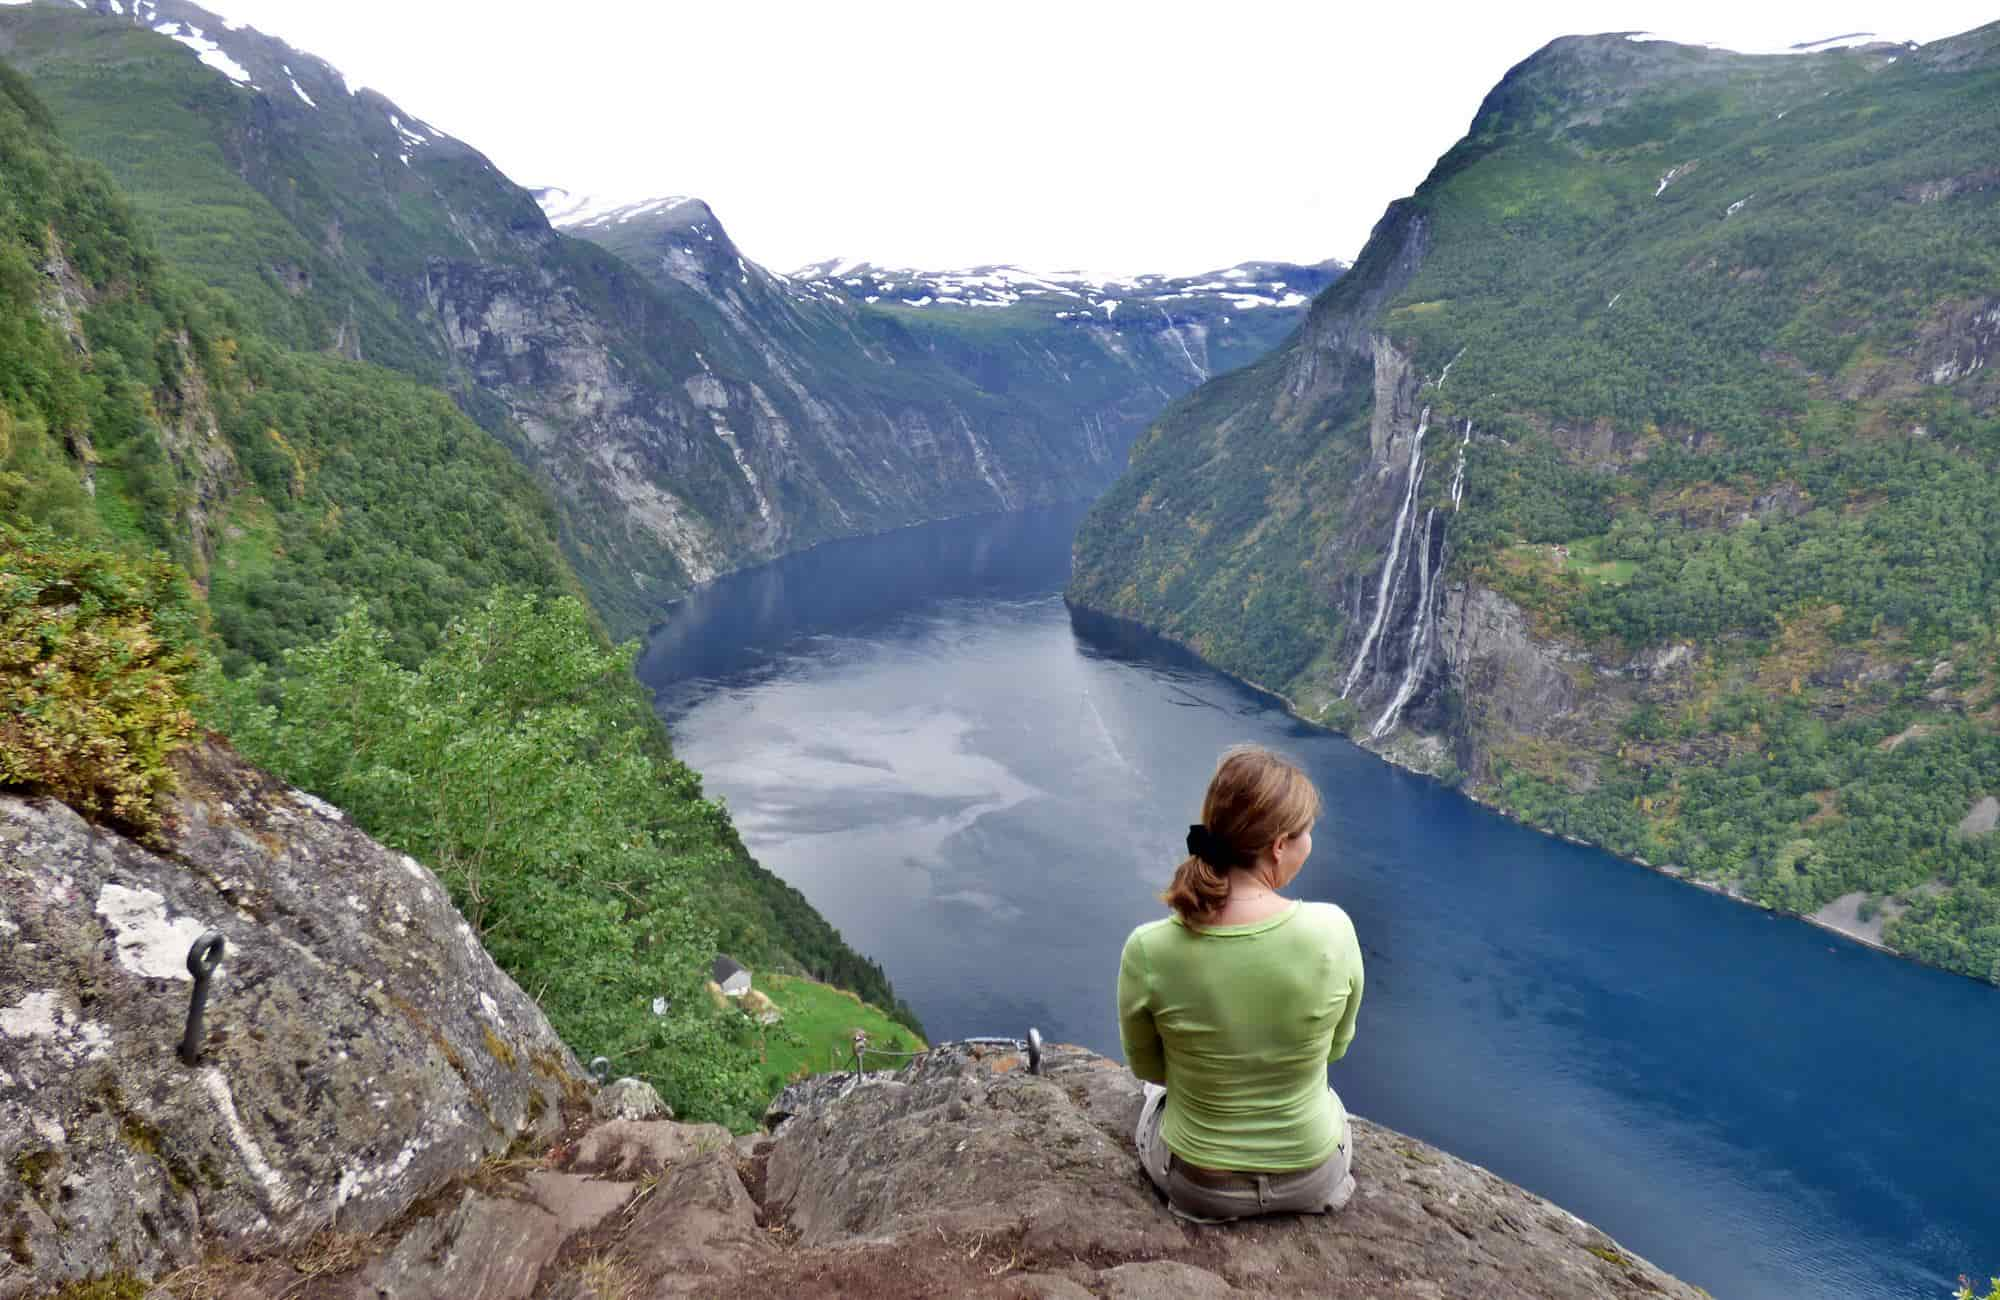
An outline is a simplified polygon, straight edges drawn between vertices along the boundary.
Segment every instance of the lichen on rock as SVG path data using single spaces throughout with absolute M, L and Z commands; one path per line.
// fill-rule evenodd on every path
M 556 1134 L 566 1099 L 582 1095 L 581 1072 L 536 1005 L 485 955 L 429 871 L 367 838 L 336 811 L 247 766 L 221 746 L 204 745 L 175 758 L 178 787 L 162 844 L 151 847 L 92 826 L 57 801 L 0 795 L 0 1175 L 1 1300 L 109 1271 L 151 1276 L 193 1260 L 205 1249 L 278 1249 L 325 1229 L 371 1232 L 484 1156 Z M 211 980 L 200 1064 L 188 1067 L 175 1055 L 189 1007 L 188 945 L 209 929 L 225 936 L 225 958 Z

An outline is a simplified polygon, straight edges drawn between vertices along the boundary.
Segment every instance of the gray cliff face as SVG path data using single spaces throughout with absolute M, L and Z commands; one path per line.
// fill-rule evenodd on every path
M 1274 418 L 1321 407 L 1359 383 L 1373 383 L 1374 325 L 1381 308 L 1405 288 L 1421 266 L 1431 235 L 1430 218 L 1405 200 L 1392 204 L 1376 226 L 1359 262 L 1348 271 L 1337 291 L 1323 294 L 1314 304 L 1296 342 L 1289 347 Z
M 495 967 L 430 871 L 368 839 L 333 809 L 207 746 L 177 759 L 183 785 L 163 845 L 150 848 L 90 826 L 57 803 L 0 795 L 0 1298 L 111 1271 L 150 1275 L 199 1260 L 204 1249 L 278 1250 L 325 1228 L 371 1232 L 483 1156 L 555 1135 L 565 1097 L 580 1087 L 575 1063 L 532 1000 Z M 213 929 L 228 945 L 211 984 L 201 1062 L 188 1067 L 176 1055 L 193 983 L 186 964 L 191 942 Z
M 222 504 L 244 478 L 228 442 L 222 434 L 188 335 L 181 330 L 159 341 L 174 356 L 173 379 L 162 388 L 158 426 L 163 436 L 163 449 L 184 492 L 179 504 L 175 532 L 189 539 L 189 553 L 182 557 L 197 584 L 206 584 L 214 550 L 213 521 Z M 93 350 L 83 324 L 86 313 L 95 305 L 89 285 L 73 265 L 61 239 L 49 231 L 35 303 L 42 319 L 61 331 L 80 357 L 88 357 Z M 66 433 L 69 449 L 80 468 L 85 489 L 94 493 L 98 452 L 87 429 L 79 426 Z
M 1489 745 L 1494 738 L 1548 734 L 1577 711 L 1580 692 L 1572 666 L 1577 656 L 1566 655 L 1562 647 L 1534 637 L 1524 610 L 1504 596 L 1479 586 L 1453 586 L 1444 593 L 1441 620 L 1444 630 L 1441 674 L 1460 703 L 1462 715 L 1454 721 L 1458 735 L 1457 762 L 1475 780 L 1484 780 L 1489 774 Z M 1424 720 L 1446 723 L 1442 717 Z

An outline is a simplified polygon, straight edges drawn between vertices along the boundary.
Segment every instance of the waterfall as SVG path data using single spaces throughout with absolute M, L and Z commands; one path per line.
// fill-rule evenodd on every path
M 1450 499 L 1455 514 L 1461 507 L 1468 446 L 1473 430 L 1472 422 L 1468 419 L 1465 425 L 1464 434 L 1458 454 L 1454 476 L 1450 492 Z
M 1370 729 L 1369 740 L 1379 739 L 1395 728 L 1403 711 L 1419 686 L 1429 657 L 1434 626 L 1434 577 L 1445 568 L 1441 558 L 1434 566 L 1432 554 L 1438 508 L 1433 507 L 1426 512 L 1417 556 L 1418 588 L 1404 674 L 1384 711 Z M 1398 564 L 1403 530 L 1423 476 L 1418 460 L 1429 413 L 1428 406 L 1422 411 L 1412 456 L 1410 480 L 1378 592 L 1377 610 L 1361 649 L 1342 687 L 1341 698 L 1347 698 L 1372 649 L 1378 649 L 1377 640 L 1388 609 L 1393 607 L 1400 593 L 1401 579 Z M 1473 430 L 1472 420 L 1465 421 L 1449 494 L 1453 514 L 1461 510 L 1468 449 Z M 1437 385 L 1441 391 L 1453 364 L 1465 353 L 1462 347 L 1440 374 Z
M 1388 706 L 1370 730 L 1369 739 L 1378 739 L 1392 730 L 1400 720 L 1401 713 L 1418 687 L 1431 650 L 1430 641 L 1435 622 L 1433 603 L 1433 577 L 1445 568 L 1442 555 L 1434 567 L 1431 562 L 1432 537 L 1436 511 L 1434 507 L 1427 515 L 1423 531 L 1419 591 L 1405 672 Z M 1451 508 L 1455 514 L 1462 506 L 1467 451 L 1473 430 L 1472 421 L 1466 420 L 1450 492 Z
M 1428 657 L 1430 632 L 1434 623 L 1431 606 L 1433 569 L 1431 561 L 1433 530 L 1437 512 L 1434 506 L 1427 512 L 1418 559 L 1420 580 L 1414 623 L 1408 648 L 1405 672 L 1388 706 L 1370 730 L 1369 739 L 1378 739 L 1395 726 L 1403 709 L 1417 689 Z
M 1397 565 L 1395 577 L 1383 606 L 1386 610 L 1393 610 L 1399 606 L 1401 588 L 1408 565 Z M 1412 499 L 1421 495 L 1423 482 L 1426 475 L 1427 466 L 1420 466 L 1417 471 L 1416 480 L 1411 493 Z M 1374 668 L 1379 669 L 1382 656 L 1388 642 L 1388 638 L 1380 638 L 1376 643 L 1374 655 Z M 1411 531 L 1414 540 L 1415 526 L 1413 521 Z
M 1450 370 L 1457 360 L 1461 358 L 1469 345 L 1461 347 L 1459 351 L 1443 368 L 1437 382 L 1437 387 L 1441 392 L 1448 377 Z
M 1166 332 L 1170 334 L 1179 346 L 1184 356 L 1200 382 L 1206 383 L 1209 377 L 1205 369 L 1196 361 L 1180 332 L 1175 326 L 1170 315 L 1162 307 L 1159 311 L 1166 325 Z
M 1421 448 L 1426 433 L 1430 408 L 1422 408 L 1411 450 L 1406 491 L 1392 534 L 1390 550 L 1378 585 L 1375 613 L 1340 693 L 1343 700 L 1349 695 L 1376 642 L 1387 614 L 1391 584 L 1396 575 L 1404 531 L 1410 515 L 1421 473 Z

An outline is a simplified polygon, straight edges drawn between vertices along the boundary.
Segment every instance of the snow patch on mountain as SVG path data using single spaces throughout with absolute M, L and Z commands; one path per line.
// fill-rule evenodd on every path
M 1063 310 L 1050 313 L 1057 319 L 1130 319 L 1133 311 L 1164 317 L 1171 328 L 1195 312 L 1199 319 L 1211 311 L 1296 310 L 1344 268 L 1334 261 L 1313 268 L 1275 262 L 1251 262 L 1193 275 L 1119 274 L 1084 269 L 1038 270 L 1011 264 L 983 264 L 961 269 L 936 271 L 878 265 L 860 256 L 823 258 L 786 274 L 768 272 L 772 280 L 799 301 L 859 306 L 880 304 L 934 310 L 1011 307 L 1038 302 Z M 670 261 L 700 262 L 697 240 L 712 244 L 722 235 L 711 211 L 698 199 L 683 195 L 617 199 L 548 186 L 531 191 L 552 226 L 576 233 L 603 231 L 642 219 L 660 223 L 659 253 Z M 740 280 L 749 281 L 748 266 L 738 256 L 735 269 Z
M 682 195 L 660 196 L 640 199 L 616 198 L 577 193 L 558 187 L 544 187 L 531 191 L 551 225 L 559 229 L 624 223 L 638 217 L 664 213 L 697 200 Z
M 206 37 L 202 29 L 185 22 L 163 22 L 152 27 L 155 32 L 167 36 L 197 53 L 201 63 L 222 73 L 236 84 L 254 87 L 248 70 L 226 53 L 218 43 Z
M 1038 271 L 1011 265 L 986 265 L 941 272 L 881 267 L 857 258 L 834 258 L 800 267 L 789 276 L 803 296 L 820 297 L 832 292 L 851 301 L 868 303 L 892 297 L 909 306 L 1008 306 L 1035 298 L 1064 306 L 1057 320 L 1097 313 L 1108 319 L 1122 302 L 1137 302 L 1165 311 L 1173 304 L 1217 303 L 1233 310 L 1292 309 L 1308 303 L 1311 295 L 1292 289 L 1282 277 L 1289 269 L 1278 264 L 1256 263 L 1189 276 L 1108 274 L 1081 270 Z
M 407 126 L 397 114 L 389 113 L 388 119 L 391 126 L 395 129 L 406 146 L 416 148 L 431 143 L 430 137 Z

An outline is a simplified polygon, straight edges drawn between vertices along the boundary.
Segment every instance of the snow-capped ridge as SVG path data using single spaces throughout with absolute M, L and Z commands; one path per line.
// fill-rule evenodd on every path
M 1858 49 L 1877 46 L 1887 46 L 1908 49 L 1918 49 L 1920 42 L 1883 37 L 1871 32 L 1855 32 L 1780 46 L 1754 48 L 1729 45 L 1714 41 L 1673 36 L 1653 31 L 1620 32 L 1627 40 L 1637 42 L 1666 42 L 1731 53 L 1765 56 L 1814 54 L 1844 49 Z
M 638 198 L 614 197 L 577 193 L 557 186 L 530 189 L 551 225 L 559 229 L 618 224 L 640 217 L 664 213 L 700 200 L 684 195 L 655 196 Z
M 1328 262 L 1312 268 L 1273 262 L 1246 262 L 1235 267 L 1193 275 L 1115 274 L 1074 269 L 1040 271 L 1009 264 L 989 264 L 943 271 L 880 267 L 861 258 L 829 258 L 796 269 L 788 276 L 806 296 L 860 298 L 863 302 L 894 301 L 911 307 L 1000 307 L 1035 298 L 1075 304 L 1076 315 L 1099 311 L 1109 318 L 1121 302 L 1134 301 L 1160 306 L 1195 299 L 1214 299 L 1234 310 L 1302 307 L 1311 297 L 1291 283 L 1309 275 L 1315 292 L 1340 265 Z

